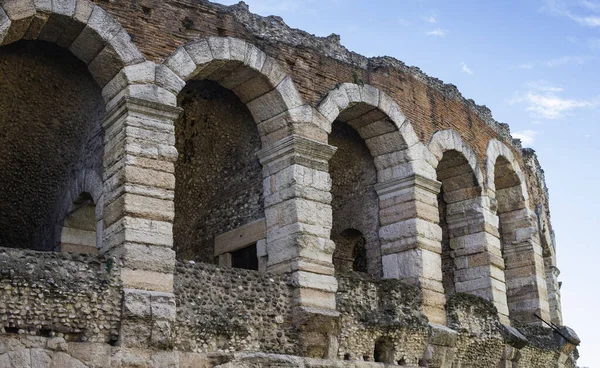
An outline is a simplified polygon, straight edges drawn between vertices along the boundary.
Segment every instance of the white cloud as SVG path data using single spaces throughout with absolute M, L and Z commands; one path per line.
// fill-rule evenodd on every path
M 522 63 L 524 64 L 520 64 L 519 67 L 521 69 L 532 69 L 534 68 L 534 64 L 532 63 Z
M 473 71 L 467 66 L 465 62 L 461 62 L 461 68 L 462 72 L 466 73 L 467 74 L 472 75 L 473 73 Z
M 587 43 L 588 47 L 593 50 L 600 50 L 600 38 L 592 38 L 587 41 Z
M 567 15 L 568 17 L 581 25 L 593 28 L 598 27 L 600 27 L 600 16 L 593 15 L 585 16 L 580 16 L 572 14 L 568 12 Z
M 546 66 L 551 67 L 557 67 L 570 64 L 577 65 L 581 65 L 595 58 L 590 56 L 564 56 L 559 58 L 553 59 L 545 62 Z
M 554 120 L 562 118 L 572 110 L 584 108 L 595 108 L 600 107 L 600 96 L 593 99 L 570 99 L 559 96 L 564 90 L 562 87 L 553 85 L 546 81 L 542 80 L 528 82 L 525 85 L 526 91 L 519 91 L 515 92 L 515 97 L 509 102 L 512 104 L 522 104 L 526 105 L 526 109 L 533 118 L 548 119 Z
M 584 138 L 590 138 L 593 136 L 590 134 L 586 134 L 585 133 Z
M 434 29 L 436 30 L 429 31 L 425 33 L 428 36 L 442 37 L 446 36 L 448 32 L 446 30 L 438 29 Z
M 407 27 L 411 25 L 411 22 L 405 19 L 401 18 L 399 18 L 398 21 L 399 24 L 404 27 Z
M 525 130 L 521 131 L 512 133 L 513 138 L 520 139 L 523 146 L 530 147 L 532 146 L 535 141 L 536 136 L 539 134 L 537 131 L 529 130 Z
M 541 10 L 548 13 L 569 18 L 579 24 L 591 28 L 600 27 L 600 2 L 593 0 L 543 0 L 544 5 L 542 6 Z
M 524 85 L 530 90 L 533 90 L 543 92 L 561 92 L 564 90 L 562 87 L 554 85 L 545 80 L 539 80 L 535 81 L 530 81 Z
M 425 17 L 424 16 L 423 20 L 428 23 L 433 24 L 437 23 L 437 19 L 436 16 L 432 15 L 431 16 Z

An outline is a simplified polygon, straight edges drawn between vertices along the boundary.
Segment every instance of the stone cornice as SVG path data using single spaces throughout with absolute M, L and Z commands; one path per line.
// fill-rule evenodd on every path
M 440 191 L 441 187 L 441 182 L 424 177 L 420 175 L 415 174 L 404 178 L 387 181 L 383 183 L 378 183 L 375 185 L 375 189 L 379 197 L 384 197 L 389 195 L 411 187 L 416 187 L 428 191 L 437 195 Z
M 273 163 L 286 158 L 297 157 L 307 160 L 314 161 L 321 163 L 327 163 L 332 156 L 336 152 L 337 148 L 323 143 L 312 140 L 296 135 L 292 135 L 277 142 L 271 147 L 262 150 L 257 153 L 258 158 L 263 166 Z
M 178 118 L 183 111 L 182 108 L 172 106 L 153 101 L 138 98 L 134 97 L 124 96 L 106 113 L 103 123 L 105 129 L 111 125 L 120 118 L 129 113 L 136 113 L 146 115 L 150 117 L 170 120 L 173 121 Z

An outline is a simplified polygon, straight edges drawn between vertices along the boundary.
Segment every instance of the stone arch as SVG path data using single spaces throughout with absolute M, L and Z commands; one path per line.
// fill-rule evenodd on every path
M 338 151 L 329 162 L 329 171 L 332 178 L 332 203 L 333 217 L 332 240 L 339 233 L 349 227 L 357 229 L 363 233 L 367 242 L 368 268 L 370 275 L 380 276 L 382 272 L 381 259 L 382 255 L 381 228 L 397 221 L 396 211 L 390 203 L 381 201 L 382 194 L 378 194 L 379 189 L 388 187 L 398 180 L 414 174 L 415 158 L 422 158 L 413 154 L 423 148 L 409 122 L 398 105 L 390 96 L 373 86 L 345 83 L 339 85 L 325 96 L 317 106 L 317 110 L 321 129 L 329 134 L 329 144 L 339 147 Z M 349 171 L 356 171 L 357 177 L 354 182 L 345 177 Z M 361 170 L 351 170 L 360 161 Z
M 6 0 L 0 9 L 0 45 L 6 45 L 22 39 L 37 40 L 55 43 L 60 46 L 66 48 L 79 59 L 86 64 L 91 74 L 100 87 L 104 87 L 125 67 L 143 62 L 145 59 L 132 41 L 129 35 L 116 20 L 99 6 L 87 0 L 45 1 L 21 0 Z
M 429 151 L 436 157 L 437 161 L 435 165 L 436 167 L 442 159 L 444 153 L 452 150 L 460 153 L 466 159 L 474 174 L 478 185 L 483 189 L 485 180 L 482 172 L 478 163 L 477 156 L 467 144 L 463 140 L 459 133 L 453 130 L 443 130 L 435 133 L 432 137 L 428 145 Z
M 514 183 L 518 180 L 518 184 L 520 187 L 520 200 L 524 201 L 528 201 L 529 197 L 527 190 L 525 178 L 518 162 L 515 158 L 511 150 L 504 144 L 496 139 L 492 139 L 488 145 L 486 153 L 486 187 L 490 192 L 491 190 L 490 197 L 495 198 L 496 193 L 495 174 L 496 162 L 500 156 L 506 160 L 505 166 L 507 164 L 516 177 L 506 179 Z
M 498 222 L 490 209 L 489 199 L 484 195 L 485 179 L 475 154 L 463 140 L 458 132 L 451 130 L 437 131 L 431 139 L 428 148 L 436 158 L 437 179 L 441 184 L 441 189 L 438 193 L 437 205 L 439 214 L 439 223 L 441 230 L 441 255 L 442 283 L 446 297 L 455 292 L 469 293 L 483 297 L 494 302 L 504 323 L 508 321 L 508 309 L 506 303 L 506 289 L 503 272 L 504 266 L 498 238 Z
M 505 266 L 504 272 L 505 276 L 507 293 L 507 301 L 510 317 L 521 322 L 530 323 L 539 323 L 534 313 L 544 318 L 549 317 L 549 309 L 547 288 L 545 280 L 544 264 L 541 240 L 539 236 L 539 222 L 536 213 L 529 208 L 529 199 L 525 179 L 518 162 L 509 148 L 498 140 L 494 139 L 488 143 L 486 162 L 488 194 L 492 202 L 492 209 L 497 218 L 501 251 Z
M 160 65 L 156 66 L 156 82 L 158 86 L 176 95 L 183 89 L 187 81 L 205 79 L 215 81 L 225 88 L 233 91 L 248 108 L 258 126 L 263 144 L 270 138 L 277 140 L 291 134 L 288 126 L 278 129 L 272 119 L 281 114 L 300 107 L 304 105 L 303 99 L 298 92 L 292 79 L 283 69 L 275 59 L 267 55 L 257 47 L 243 40 L 230 37 L 209 37 L 192 41 L 178 48 Z M 290 122 L 294 120 L 294 114 L 290 113 Z
M 243 40 L 230 37 L 209 37 L 195 40 L 179 47 L 161 64 L 155 67 L 156 85 L 177 97 L 182 108 L 185 104 L 183 117 L 185 124 L 182 129 L 181 121 L 176 124 L 176 133 L 179 150 L 187 157 L 188 145 L 181 145 L 182 134 L 186 135 L 185 140 L 190 143 L 194 139 L 187 136 L 190 129 L 200 129 L 202 118 L 192 127 L 193 120 L 203 114 L 194 110 L 189 101 L 202 99 L 213 112 L 211 119 L 215 124 L 206 127 L 202 134 L 219 134 L 224 144 L 235 138 L 237 144 L 230 144 L 237 151 L 242 150 L 233 173 L 247 172 L 238 180 L 235 188 L 232 180 L 227 180 L 215 190 L 233 192 L 233 195 L 216 196 L 212 210 L 196 211 L 185 219 L 176 213 L 176 245 L 190 242 L 182 238 L 201 237 L 206 247 L 215 246 L 215 255 L 223 265 L 228 265 L 229 253 L 221 245 L 235 231 L 249 231 L 257 236 L 238 245 L 242 247 L 256 243 L 258 252 L 263 252 L 266 230 L 271 225 L 264 220 L 269 218 L 265 212 L 267 207 L 263 173 L 257 156 L 258 150 L 267 151 L 275 143 L 292 135 L 292 126 L 298 115 L 289 110 L 307 109 L 292 80 L 275 59 L 267 55 L 257 47 Z M 194 163 L 184 167 L 180 158 L 176 167 L 177 187 L 184 185 L 182 179 L 185 175 L 182 170 L 194 169 Z M 215 131 L 235 123 L 240 128 L 222 135 Z M 182 245 L 181 255 L 190 258 L 193 252 L 190 245 Z M 183 231 L 190 236 L 180 237 L 180 226 L 193 227 L 194 231 Z M 222 176 L 222 172 L 214 172 L 205 170 L 206 178 L 212 175 L 217 180 Z M 218 145 L 216 149 L 228 150 L 221 157 L 233 155 L 232 149 Z M 198 93 L 201 89 L 210 92 L 210 96 L 222 95 L 218 101 L 203 92 L 205 97 Z M 176 194 L 176 205 L 183 211 L 186 207 Z M 242 196 L 247 197 L 244 203 L 232 204 Z M 196 138 L 194 146 L 202 148 L 201 138 Z M 220 110 L 226 100 L 229 107 L 228 111 Z M 228 211 L 237 206 L 245 211 Z M 217 155 L 216 150 L 212 150 L 207 155 Z M 244 129 L 247 134 L 239 135 L 240 129 Z M 228 124 L 222 124 L 222 119 L 226 119 Z M 226 161 L 221 160 L 221 165 L 227 165 Z M 210 225 L 217 222 L 221 225 Z

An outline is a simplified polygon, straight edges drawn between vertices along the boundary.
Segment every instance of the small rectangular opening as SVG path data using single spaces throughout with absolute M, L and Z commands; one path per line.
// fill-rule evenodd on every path
M 232 259 L 232 267 L 237 268 L 252 270 L 258 270 L 258 259 L 257 254 L 256 243 L 248 246 L 241 249 L 235 251 L 231 253 Z

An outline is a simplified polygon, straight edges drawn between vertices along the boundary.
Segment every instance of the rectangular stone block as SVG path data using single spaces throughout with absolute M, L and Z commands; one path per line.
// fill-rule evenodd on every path
M 124 267 L 121 271 L 121 277 L 124 287 L 127 288 L 171 293 L 173 290 L 173 273 L 164 273 L 149 271 L 128 269 Z

